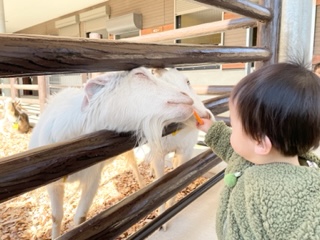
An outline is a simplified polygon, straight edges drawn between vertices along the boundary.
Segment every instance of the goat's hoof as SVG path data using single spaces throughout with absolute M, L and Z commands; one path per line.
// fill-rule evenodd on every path
M 167 229 L 167 224 L 163 224 L 160 228 L 160 230 L 165 232 Z

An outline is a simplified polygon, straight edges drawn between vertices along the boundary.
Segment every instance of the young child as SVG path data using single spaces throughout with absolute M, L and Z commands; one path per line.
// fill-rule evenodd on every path
M 245 240 L 261 239 L 284 240 L 320 239 L 320 171 L 316 165 L 320 163 L 320 159 L 309 151 L 319 146 L 320 137 L 320 80 L 313 72 L 298 64 L 292 63 L 279 63 L 262 68 L 246 76 L 234 87 L 229 101 L 231 128 L 227 127 L 224 122 L 217 122 L 213 119 L 203 119 L 204 125 L 198 125 L 198 129 L 207 132 L 205 141 L 220 158 L 228 163 L 225 173 L 225 186 L 221 194 L 221 201 L 217 216 L 217 231 L 218 239 L 235 240 Z

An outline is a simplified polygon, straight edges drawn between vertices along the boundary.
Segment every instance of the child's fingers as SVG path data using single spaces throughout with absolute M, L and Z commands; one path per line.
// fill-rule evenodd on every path
M 204 118 L 203 120 L 202 118 L 203 123 L 202 125 L 197 122 L 196 121 L 196 125 L 197 129 L 198 129 L 204 132 L 207 132 L 212 125 L 213 124 L 212 120 Z

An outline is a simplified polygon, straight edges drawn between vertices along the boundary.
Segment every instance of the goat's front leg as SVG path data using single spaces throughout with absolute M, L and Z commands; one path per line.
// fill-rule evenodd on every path
M 82 190 L 81 195 L 77 209 L 74 218 L 74 225 L 76 226 L 82 223 L 86 220 L 86 217 L 94 198 L 97 192 L 100 182 L 102 171 L 102 166 L 101 164 L 97 164 L 87 169 L 83 170 L 82 178 L 80 182 Z
M 172 160 L 173 167 L 174 169 L 178 167 L 182 164 L 190 160 L 190 157 L 191 159 L 193 149 L 191 148 L 189 149 L 185 149 L 181 150 L 179 149 L 176 151 Z M 166 209 L 167 209 L 174 205 L 176 201 L 176 195 L 175 195 L 166 202 Z M 162 226 L 162 227 L 165 231 L 167 227 L 167 223 Z
M 151 163 L 151 168 L 155 174 L 156 179 L 159 179 L 164 176 L 165 164 L 165 155 L 152 155 L 151 153 L 150 157 L 151 157 L 150 165 Z M 158 209 L 158 215 L 161 215 L 166 209 L 166 203 L 163 203 Z M 166 231 L 167 227 L 167 223 L 166 223 L 162 225 L 161 228 L 164 231 Z
M 47 189 L 49 196 L 51 204 L 52 224 L 52 229 L 51 238 L 54 239 L 60 236 L 61 232 L 61 225 L 63 217 L 64 211 L 63 213 L 63 208 L 64 188 L 64 179 L 59 180 L 48 185 L 47 184 Z
M 135 178 L 138 182 L 140 189 L 142 189 L 146 184 L 144 180 L 139 171 L 136 159 L 134 152 L 134 150 L 130 150 L 124 153 L 124 157 L 127 159 L 127 163 L 129 164 Z

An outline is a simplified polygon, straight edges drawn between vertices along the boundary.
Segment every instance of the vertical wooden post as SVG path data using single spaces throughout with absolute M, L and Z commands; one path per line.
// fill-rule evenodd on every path
M 98 33 L 91 32 L 89 35 L 89 38 L 92 39 L 101 39 L 101 35 Z M 101 72 L 91 72 L 93 73 L 89 73 L 88 76 L 89 78 L 93 78 L 98 76 L 101 75 Z
M 14 85 L 16 84 L 17 80 L 17 78 L 10 78 L 10 84 L 11 98 L 14 99 L 18 97 L 18 91 L 15 87 Z
M 82 73 L 81 76 L 82 81 L 82 85 L 84 85 L 87 81 L 89 78 L 88 77 L 88 73 Z
M 40 109 L 40 113 L 44 110 L 45 102 L 46 104 L 47 94 L 47 77 L 45 76 L 38 76 L 38 85 L 39 101 Z
M 272 20 L 268 22 L 259 22 L 258 25 L 257 46 L 269 49 L 271 51 L 272 55 L 270 59 L 266 61 L 260 62 L 255 62 L 255 68 L 257 69 L 265 65 L 276 63 L 279 61 L 279 48 L 280 30 L 281 12 L 282 0 L 259 0 L 259 4 L 264 6 L 269 9 L 272 9 Z

